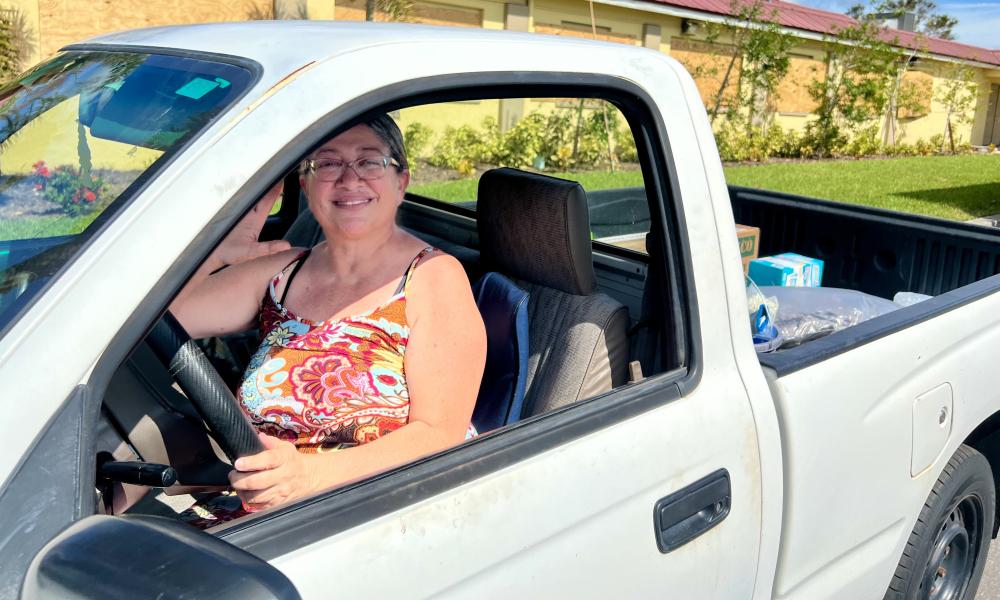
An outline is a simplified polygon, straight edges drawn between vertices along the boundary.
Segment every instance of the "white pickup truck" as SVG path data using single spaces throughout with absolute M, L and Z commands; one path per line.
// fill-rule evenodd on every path
M 7 382 L 0 470 L 0 598 L 596 597 L 748 598 L 973 598 L 996 527 L 995 469 L 1000 468 L 1000 393 L 994 379 L 1000 340 L 1000 234 L 991 229 L 727 186 L 710 127 L 693 81 L 679 64 L 663 54 L 624 46 L 525 34 L 378 24 L 283 22 L 161 28 L 113 34 L 72 46 L 0 92 L 0 379 Z M 546 313 L 542 301 L 531 304 L 531 363 L 524 414 L 455 448 L 309 499 L 200 531 L 170 518 L 178 499 L 224 481 L 241 414 L 208 415 L 199 394 L 176 393 L 166 366 L 174 359 L 150 350 L 166 306 L 207 254 L 264 192 L 324 140 L 370 114 L 388 112 L 405 125 L 442 112 L 456 125 L 469 115 L 577 110 L 610 108 L 632 136 L 637 166 L 617 216 L 647 236 L 646 253 L 607 244 L 586 226 L 588 187 L 506 168 L 488 173 L 465 204 L 409 193 L 399 224 L 459 257 L 473 279 L 500 262 L 539 299 L 550 286 L 569 301 L 611 307 L 598 319 L 572 308 Z M 756 354 L 734 226 L 736 222 L 761 228 L 761 254 L 796 252 L 825 260 L 824 285 L 888 297 L 901 290 L 935 297 L 792 348 Z M 289 190 L 264 234 L 310 244 L 316 233 Z M 539 205 L 558 207 L 540 234 L 532 202 L 519 211 L 485 211 L 486 203 L 511 202 L 527 180 Z M 498 248 L 496 230 L 525 238 Z M 202 348 L 237 348 L 239 340 L 216 340 Z M 531 254 L 554 240 L 565 252 Z M 574 332 L 540 336 L 534 331 L 557 326 Z M 239 369 L 240 352 L 218 351 Z

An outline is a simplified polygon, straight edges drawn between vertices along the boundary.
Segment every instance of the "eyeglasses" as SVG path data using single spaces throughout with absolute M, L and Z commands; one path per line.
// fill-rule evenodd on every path
M 334 182 L 340 179 L 344 173 L 346 168 L 351 168 L 360 180 L 376 180 L 384 176 L 389 165 L 399 168 L 401 163 L 388 156 L 366 156 L 349 162 L 339 159 L 308 159 L 303 162 L 308 171 L 314 173 L 319 181 L 328 182 Z

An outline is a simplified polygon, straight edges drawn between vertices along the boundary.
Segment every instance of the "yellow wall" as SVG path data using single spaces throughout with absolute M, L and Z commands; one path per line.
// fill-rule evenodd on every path
M 68 165 L 78 170 L 80 164 L 78 152 L 78 134 L 76 124 L 78 108 L 78 99 L 74 98 L 63 102 L 37 118 L 5 142 L 0 157 L 0 172 L 7 174 L 15 173 L 24 174 L 31 172 L 33 163 L 44 161 L 51 169 L 57 166 Z M 93 137 L 85 133 L 91 152 L 93 169 L 107 169 L 127 171 L 142 170 L 149 166 L 162 152 Z

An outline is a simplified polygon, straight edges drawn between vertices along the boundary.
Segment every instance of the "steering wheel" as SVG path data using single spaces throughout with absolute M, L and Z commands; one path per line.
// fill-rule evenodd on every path
M 169 310 L 154 326 L 147 339 L 149 345 L 202 417 L 210 433 L 230 460 L 260 452 L 265 449 L 255 430 L 240 409 L 233 395 L 201 349 L 195 343 Z

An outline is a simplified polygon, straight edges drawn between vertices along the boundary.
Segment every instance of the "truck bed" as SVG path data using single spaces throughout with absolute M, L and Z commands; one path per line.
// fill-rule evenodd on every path
M 889 299 L 899 291 L 908 291 L 931 295 L 935 298 L 893 312 L 797 347 L 758 355 L 761 364 L 774 370 L 779 377 L 839 354 L 857 346 L 883 337 L 988 295 L 1000 287 L 1000 261 L 1000 230 L 981 226 L 730 185 L 730 197 L 736 222 L 761 228 L 759 251 L 764 256 L 785 252 L 795 252 L 825 260 L 822 286 L 852 289 Z
M 730 197 L 736 222 L 761 228 L 760 255 L 765 256 L 785 252 L 795 252 L 825 260 L 823 286 L 853 289 L 890 299 L 901 290 L 936 296 L 1000 273 L 1000 230 L 987 227 L 808 198 L 787 194 L 730 186 Z
M 824 260 L 823 286 L 856 290 L 891 300 L 900 290 L 930 295 L 934 298 L 796 347 L 759 355 L 760 362 L 783 375 L 978 298 L 1000 287 L 1000 279 L 988 279 L 1000 272 L 1000 229 L 737 186 L 729 186 L 730 198 L 736 222 L 760 228 L 759 256 L 767 256 L 790 251 Z M 638 187 L 588 192 L 591 226 L 596 240 L 642 251 L 645 231 L 649 230 L 649 218 L 644 189 Z

